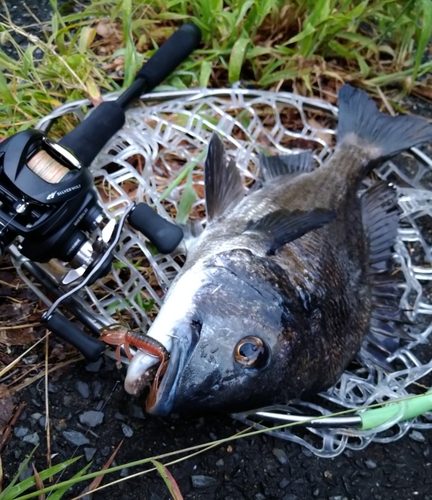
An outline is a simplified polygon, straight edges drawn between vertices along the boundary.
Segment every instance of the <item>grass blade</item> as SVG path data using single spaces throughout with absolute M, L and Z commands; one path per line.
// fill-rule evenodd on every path
M 412 79 L 413 83 L 416 80 L 419 68 L 421 64 L 425 51 L 427 47 L 430 42 L 432 35 L 432 0 L 422 0 L 422 5 L 421 28 L 418 40 Z
M 158 472 L 164 481 L 169 491 L 172 496 L 173 500 L 183 500 L 183 497 L 181 493 L 177 483 L 172 475 L 166 467 L 161 463 L 156 460 L 152 460 L 153 465 L 155 466 Z
M 233 46 L 229 62 L 228 73 L 228 78 L 230 83 L 236 82 L 240 80 L 240 76 L 241 70 L 245 57 L 248 46 L 251 42 L 250 37 L 243 36 L 237 40 Z
M 197 196 L 195 191 L 193 187 L 192 178 L 193 169 L 190 169 L 188 174 L 187 181 L 180 200 L 177 213 L 176 220 L 180 224 L 186 224 L 187 220 L 188 220 L 190 211 L 195 201 Z

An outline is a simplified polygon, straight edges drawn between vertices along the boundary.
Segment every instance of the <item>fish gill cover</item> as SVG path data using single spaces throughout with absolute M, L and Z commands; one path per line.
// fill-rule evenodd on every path
M 187 215 L 198 224 L 205 222 L 204 181 L 202 165 L 210 137 L 215 130 L 223 140 L 229 156 L 235 161 L 248 188 L 258 179 L 259 156 L 262 151 L 272 154 L 312 149 L 317 169 L 332 154 L 337 126 L 337 108 L 324 101 L 304 98 L 292 94 L 240 89 L 173 92 L 160 95 L 161 103 L 129 110 L 126 125 L 106 146 L 93 165 L 92 170 L 102 203 L 113 216 L 119 216 L 131 201 L 144 201 L 154 206 L 160 214 L 172 217 L 184 222 Z M 401 345 L 390 340 L 385 346 L 391 371 L 385 370 L 369 356 L 370 351 L 363 348 L 357 356 L 361 363 L 352 362 L 335 386 L 311 399 L 298 401 L 283 409 L 290 414 L 317 416 L 421 393 L 431 385 L 428 375 L 432 368 L 432 352 L 427 342 L 431 330 L 432 298 L 431 282 L 432 228 L 432 152 L 426 148 L 398 156 L 374 171 L 373 176 L 396 184 L 401 213 L 394 259 L 403 274 L 401 308 L 406 311 L 408 322 L 405 328 L 407 340 Z M 88 312 L 96 316 L 103 325 L 125 320 L 131 329 L 147 331 L 160 307 L 166 290 L 181 268 L 185 256 L 179 251 L 173 255 L 158 255 L 140 234 L 125 228 L 112 274 L 84 290 L 79 298 Z M 335 456 L 347 448 L 356 449 L 363 448 L 373 440 L 385 443 L 396 440 L 412 429 L 432 428 L 432 416 L 425 414 L 415 419 L 386 425 L 367 431 L 339 428 L 290 428 L 272 431 L 276 436 L 298 442 L 319 456 Z M 82 101 L 65 105 L 54 112 L 39 124 L 44 127 L 57 117 L 82 110 L 89 102 Z M 235 414 L 236 418 L 248 423 L 254 421 L 247 414 Z M 26 279 L 34 291 L 40 295 L 39 289 Z M 365 180 L 364 188 L 373 183 L 372 178 Z M 267 420 L 265 425 L 271 428 L 273 424 Z

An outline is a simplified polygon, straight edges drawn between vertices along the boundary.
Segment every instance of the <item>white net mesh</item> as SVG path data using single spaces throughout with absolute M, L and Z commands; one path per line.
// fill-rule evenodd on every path
M 151 97 L 161 102 L 136 108 L 128 112 L 127 124 L 106 146 L 93 165 L 92 170 L 104 207 L 113 216 L 118 217 L 130 201 L 144 201 L 155 207 L 160 214 L 168 217 L 176 215 L 189 172 L 197 196 L 190 217 L 204 221 L 203 180 L 201 164 L 212 132 L 218 131 L 249 185 L 258 171 L 258 151 L 264 147 L 269 152 L 288 152 L 293 149 L 313 148 L 318 166 L 332 151 L 338 109 L 323 101 L 302 98 L 291 94 L 236 89 L 218 90 L 176 92 Z M 398 185 L 399 201 L 402 212 L 395 258 L 401 267 L 405 278 L 402 304 L 411 323 L 408 327 L 411 342 L 391 353 L 389 360 L 394 368 L 391 374 L 364 358 L 362 370 L 355 367 L 346 370 L 338 384 L 312 401 L 299 401 L 283 409 L 291 414 L 322 415 L 422 392 L 429 387 L 426 376 L 432 368 L 432 363 L 425 352 L 431 325 L 432 304 L 429 284 L 432 277 L 431 259 L 432 243 L 432 193 L 428 190 L 432 184 L 432 161 L 425 151 L 413 150 L 380 168 L 375 174 Z M 92 314 L 103 317 L 105 323 L 118 322 L 117 311 L 127 320 L 131 328 L 146 331 L 161 305 L 164 293 L 179 270 L 184 259 L 181 254 L 166 256 L 156 254 L 143 236 L 129 229 L 125 229 L 111 274 L 83 291 L 80 298 Z M 338 428 L 317 429 L 304 427 L 272 431 L 276 436 L 298 442 L 319 456 L 335 456 L 347 448 L 357 449 L 365 447 L 370 441 L 390 442 L 399 438 L 412 428 L 421 429 L 432 427 L 432 415 L 427 415 L 401 423 L 390 422 L 382 428 L 366 431 Z M 85 101 L 63 106 L 41 123 L 42 127 L 55 118 L 71 112 L 81 115 Z M 252 416 L 235 415 L 244 422 L 253 422 Z

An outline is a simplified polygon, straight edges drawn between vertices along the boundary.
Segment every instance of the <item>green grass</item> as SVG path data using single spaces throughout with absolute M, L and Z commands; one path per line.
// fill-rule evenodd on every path
M 336 82 L 349 81 L 373 91 L 378 87 L 395 86 L 404 93 L 419 92 L 427 87 L 432 62 L 424 55 L 432 35 L 432 0 L 290 0 L 196 0 L 192 3 L 181 0 L 140 0 L 94 1 L 80 13 L 65 13 L 59 10 L 56 0 L 51 0 L 54 14 L 51 22 L 44 26 L 45 40 L 40 40 L 28 35 L 25 27 L 14 26 L 7 17 L 0 22 L 0 43 L 13 42 L 11 34 L 14 30 L 28 38 L 29 46 L 25 51 L 16 45 L 20 60 L 13 60 L 0 49 L 0 64 L 4 71 L 0 78 L 0 135 L 5 136 L 33 125 L 43 116 L 63 102 L 89 96 L 97 100 L 101 93 L 116 90 L 131 83 L 138 68 L 173 31 L 178 24 L 192 20 L 202 29 L 203 45 L 166 83 L 177 88 L 196 86 L 223 86 L 240 80 L 260 88 L 294 88 L 304 94 L 325 96 L 334 94 Z M 124 80 L 115 76 L 113 61 L 124 61 Z M 101 20 L 105 20 L 111 33 L 101 32 Z M 71 128 L 72 124 L 65 122 L 64 128 Z

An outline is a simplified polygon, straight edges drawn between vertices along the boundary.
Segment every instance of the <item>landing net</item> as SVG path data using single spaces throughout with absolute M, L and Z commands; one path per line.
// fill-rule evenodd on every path
M 190 217 L 205 222 L 202 164 L 211 134 L 216 131 L 223 140 L 230 156 L 234 158 L 248 186 L 258 177 L 258 152 L 263 149 L 270 153 L 286 153 L 308 148 L 313 149 L 317 169 L 332 153 L 338 109 L 325 101 L 305 98 L 282 92 L 276 93 L 235 88 L 212 90 L 164 92 L 143 97 L 140 106 L 129 111 L 125 127 L 109 142 L 93 164 L 92 170 L 102 204 L 113 217 L 119 217 L 131 200 L 151 204 L 162 216 L 175 218 L 179 210 L 181 215 L 193 193 L 197 196 L 190 209 Z M 311 400 L 298 401 L 283 409 L 290 414 L 316 416 L 425 392 L 431 386 L 427 376 L 432 369 L 431 350 L 428 346 L 428 338 L 432 329 L 431 319 L 432 309 L 431 287 L 432 273 L 432 159 L 426 151 L 415 149 L 386 164 L 374 173 L 375 177 L 391 181 L 397 186 L 401 213 L 399 234 L 395 248 L 395 260 L 402 270 L 405 279 L 401 307 L 407 311 L 409 342 L 391 352 L 388 359 L 394 371 L 386 372 L 372 361 L 363 359 L 363 367 L 353 363 L 334 387 Z M 82 291 L 79 297 L 89 312 L 106 324 L 118 322 L 120 314 L 131 328 L 146 332 L 162 304 L 163 296 L 184 261 L 181 251 L 169 256 L 159 255 L 143 236 L 127 227 L 123 232 L 120 249 L 116 254 L 112 274 Z M 275 436 L 300 443 L 319 456 L 334 457 L 346 448 L 362 449 L 372 441 L 384 443 L 394 441 L 406 434 L 432 427 L 432 414 L 425 415 L 405 422 L 392 422 L 377 429 L 362 431 L 355 429 L 294 427 L 283 430 L 270 430 Z M 56 119 L 70 113 L 82 119 L 89 101 L 80 101 L 60 107 L 39 124 L 44 130 Z M 281 422 L 262 421 L 244 414 L 236 414 L 236 419 L 270 429 Z

